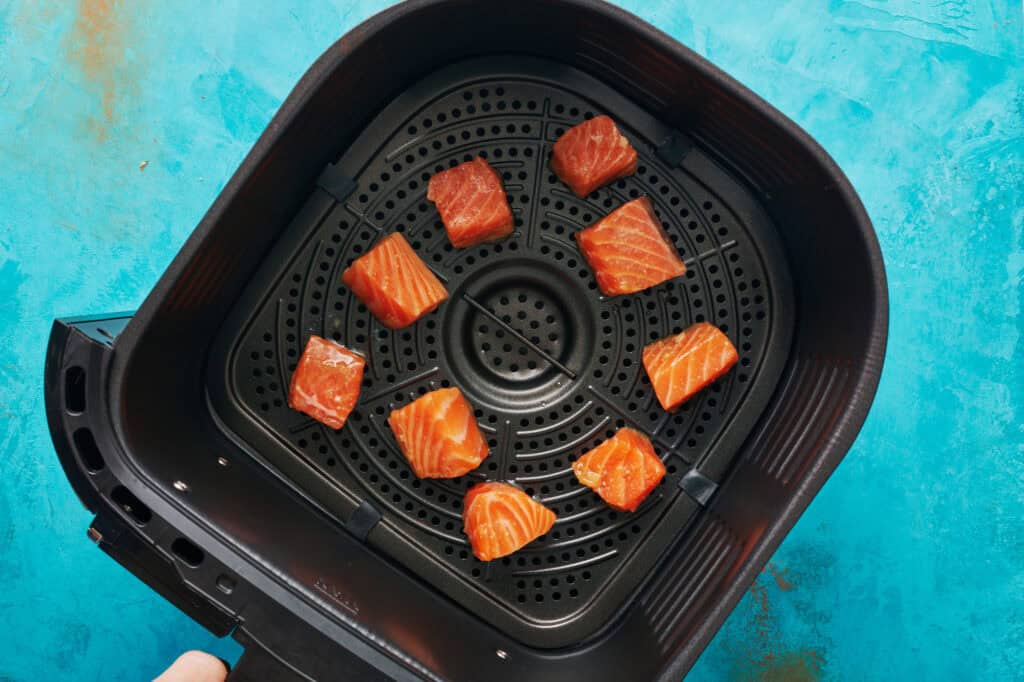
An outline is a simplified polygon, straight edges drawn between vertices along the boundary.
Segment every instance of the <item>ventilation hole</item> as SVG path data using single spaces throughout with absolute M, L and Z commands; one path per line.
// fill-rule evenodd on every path
M 85 383 L 86 374 L 83 368 L 76 366 L 72 366 L 67 369 L 65 373 L 65 404 L 68 412 L 74 414 L 79 414 L 85 411 L 86 406 Z
M 152 519 L 152 511 L 124 486 L 116 486 L 111 492 L 110 496 L 113 502 L 133 519 L 138 525 L 144 525 Z
M 89 428 L 81 428 L 75 431 L 72 438 L 78 452 L 87 470 L 92 473 L 99 472 L 105 468 L 105 462 L 103 457 Z
M 194 568 L 199 566 L 203 562 L 205 555 L 201 549 L 187 539 L 179 537 L 171 544 L 171 549 L 175 556 L 189 566 Z

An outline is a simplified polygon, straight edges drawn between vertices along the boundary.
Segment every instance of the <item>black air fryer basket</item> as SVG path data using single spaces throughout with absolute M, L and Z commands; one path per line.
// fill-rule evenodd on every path
M 866 416 L 878 382 L 886 340 L 887 300 L 882 259 L 869 220 L 845 177 L 826 154 L 794 124 L 698 56 L 636 18 L 605 4 L 584 0 L 525 0 L 519 3 L 413 0 L 377 15 L 341 39 L 307 73 L 137 313 L 56 321 L 49 345 L 46 372 L 47 410 L 55 446 L 74 489 L 96 516 L 88 534 L 101 548 L 217 635 L 232 633 L 246 648 L 231 680 L 422 678 L 460 680 L 676 680 L 685 673 L 845 453 Z M 685 276 L 635 296 L 602 298 L 572 236 L 630 198 L 647 195 L 689 268 Z M 385 420 L 389 411 L 430 389 L 458 385 L 475 407 L 492 452 L 478 472 L 451 481 L 415 479 L 399 453 Z M 448 288 L 452 298 L 437 311 L 402 331 L 385 330 L 338 280 L 346 265 L 393 229 L 401 231 Z M 498 243 L 453 251 L 425 190 L 431 174 L 480 154 L 501 173 L 517 224 L 514 236 Z M 734 341 L 742 359 L 735 369 L 672 415 L 659 409 L 638 359 L 642 345 L 701 320 L 714 322 Z M 514 481 L 559 514 L 552 532 L 511 557 L 484 564 L 473 558 L 461 528 L 461 495 L 479 478 Z M 288 408 L 285 392 L 308 335 L 330 337 L 365 353 L 369 364 L 358 407 L 337 433 Z M 614 512 L 574 480 L 571 461 L 625 424 L 650 434 L 669 475 L 636 513 Z M 638 173 L 578 200 L 548 169 L 551 144 L 564 130 L 598 113 L 611 115 L 640 152 Z

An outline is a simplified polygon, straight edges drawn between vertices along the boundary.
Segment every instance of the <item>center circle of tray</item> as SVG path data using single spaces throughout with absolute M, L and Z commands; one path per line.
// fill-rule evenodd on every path
M 511 412 L 529 413 L 557 405 L 581 383 L 590 380 L 598 314 L 585 282 L 565 265 L 529 256 L 520 256 L 501 260 L 471 273 L 453 293 L 443 315 L 442 347 L 454 381 L 464 389 L 473 404 Z

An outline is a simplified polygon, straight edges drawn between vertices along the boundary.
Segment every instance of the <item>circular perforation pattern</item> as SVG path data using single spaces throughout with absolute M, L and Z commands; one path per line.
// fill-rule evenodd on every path
M 551 364 L 544 357 L 560 358 L 564 347 L 563 340 L 555 330 L 566 327 L 568 316 L 559 303 L 546 291 L 523 286 L 521 292 L 511 297 L 504 293 L 479 302 L 501 319 L 496 321 L 485 313 L 476 310 L 471 328 L 473 337 L 468 347 L 480 350 L 481 354 L 487 354 L 483 363 L 492 365 L 497 373 L 515 382 L 529 379 L 542 373 Z M 506 332 L 506 327 L 522 328 L 523 339 Z M 501 342 L 500 347 L 492 344 L 494 338 Z
M 675 494 L 679 477 L 708 450 L 741 403 L 762 360 L 771 318 L 764 264 L 747 231 L 734 212 L 692 175 L 662 163 L 649 142 L 625 120 L 619 123 L 641 153 L 637 173 L 580 200 L 549 171 L 551 143 L 569 127 L 598 113 L 591 102 L 539 80 L 473 81 L 417 106 L 358 173 L 356 192 L 334 208 L 294 256 L 239 343 L 233 370 L 241 398 L 254 415 L 310 463 L 358 498 L 367 499 L 427 553 L 506 606 L 531 619 L 556 619 L 574 612 L 596 595 L 657 522 Z M 572 236 L 626 201 L 647 194 L 688 268 L 686 275 L 634 296 L 603 298 Z M 389 412 L 432 389 L 455 384 L 467 392 L 492 451 L 478 471 L 454 480 L 417 480 L 398 450 L 386 422 Z M 453 297 L 438 310 L 405 330 L 385 330 L 340 282 L 340 272 L 384 233 L 400 231 L 441 279 Z M 741 355 L 740 366 L 672 415 L 659 408 L 639 360 L 644 344 L 702 320 L 714 322 L 733 339 Z M 501 242 L 455 251 L 425 194 L 430 175 L 479 155 L 488 159 L 501 175 L 517 225 L 513 236 Z M 462 496 L 472 484 L 482 480 L 511 480 L 555 510 L 559 520 L 548 534 L 514 556 L 486 564 L 473 559 L 461 527 Z M 287 408 L 287 382 L 309 333 L 321 334 L 366 354 L 368 365 L 359 404 L 341 432 L 328 429 Z M 650 434 L 669 475 L 636 514 L 616 513 L 576 481 L 570 468 L 574 460 L 627 424 Z

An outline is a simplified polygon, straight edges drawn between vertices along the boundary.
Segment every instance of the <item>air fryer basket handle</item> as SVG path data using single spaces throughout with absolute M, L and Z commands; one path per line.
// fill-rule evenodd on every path
M 266 612 L 261 616 L 272 616 L 269 622 L 260 617 L 261 624 L 254 624 L 259 632 L 269 639 L 257 639 L 248 629 L 248 625 L 242 625 L 231 635 L 246 649 L 228 676 L 228 682 L 309 682 L 313 681 L 370 682 L 382 682 L 394 678 L 359 658 L 349 650 L 313 631 L 305 623 L 289 620 L 285 613 L 275 610 L 273 614 Z M 280 629 L 266 628 L 268 622 L 276 623 Z M 411 679 L 411 673 L 400 678 Z
M 296 672 L 281 662 L 262 647 L 255 643 L 250 643 L 228 676 L 228 682 L 303 682 L 311 678 Z
M 259 594 L 230 606 L 212 598 L 200 582 L 187 582 L 175 560 L 168 556 L 168 547 L 160 548 L 161 541 L 178 534 L 139 498 L 118 498 L 113 491 L 120 489 L 132 495 L 117 477 L 113 466 L 120 452 L 109 432 L 109 409 L 104 388 L 118 337 L 132 318 L 131 312 L 55 320 L 47 348 L 45 375 L 46 414 L 56 452 L 68 478 L 85 507 L 95 514 L 87 535 L 99 548 L 217 637 L 230 635 L 246 649 L 228 679 L 237 682 L 308 682 L 312 680 L 356 680 L 363 682 L 391 679 L 394 675 L 411 680 L 413 674 L 389 659 L 383 652 L 373 650 L 360 656 L 347 648 L 359 638 L 344 641 L 326 636 L 276 602 Z M 207 555 L 207 578 L 221 572 Z

